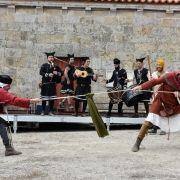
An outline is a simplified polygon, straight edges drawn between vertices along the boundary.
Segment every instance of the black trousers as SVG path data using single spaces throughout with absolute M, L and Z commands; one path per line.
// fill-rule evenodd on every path
M 49 102 L 49 111 L 51 111 L 52 113 L 54 105 L 54 100 L 51 100 L 47 102 Z M 46 105 L 46 101 L 42 101 L 42 109 L 45 113 Z
M 10 146 L 10 141 L 8 135 L 7 127 L 3 124 L 0 123 L 0 135 L 2 139 L 4 146 L 6 147 Z
M 113 104 L 110 100 L 108 110 L 108 115 L 111 115 L 111 113 L 113 106 Z M 119 102 L 118 105 L 118 113 L 122 113 L 122 110 L 123 102 Z
M 81 102 L 82 102 L 81 100 L 75 100 L 75 113 L 78 114 L 79 104 Z M 87 105 L 87 100 L 83 100 L 83 105 L 83 109 L 82 112 L 85 113 Z
M 91 92 L 91 87 L 92 86 L 88 85 L 80 84 L 82 85 L 77 85 L 76 92 L 77 97 L 78 95 L 82 95 L 87 94 Z M 87 105 L 87 101 L 85 96 L 80 96 L 78 100 L 78 98 L 76 99 L 75 100 L 75 113 L 78 114 L 79 104 L 81 102 L 83 102 L 83 113 L 85 112 Z
M 147 115 L 149 112 L 149 105 L 148 101 L 144 101 L 144 105 L 146 112 Z M 135 113 L 137 114 L 138 112 L 138 104 L 137 102 L 134 106 Z

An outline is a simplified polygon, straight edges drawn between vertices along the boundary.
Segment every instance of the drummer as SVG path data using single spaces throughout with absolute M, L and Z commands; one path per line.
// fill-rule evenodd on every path
M 108 81 L 107 79 L 106 84 L 112 82 L 113 82 L 113 87 L 120 87 L 120 89 L 125 89 L 123 88 L 127 86 L 126 78 L 127 80 L 127 74 L 126 70 L 120 67 L 120 60 L 116 58 L 113 60 L 114 64 L 114 68 L 115 68 L 112 74 L 112 76 Z M 113 108 L 113 103 L 110 99 L 108 110 L 107 117 L 110 117 L 111 116 L 112 106 Z M 121 102 L 119 102 L 118 105 L 118 112 L 121 117 L 123 113 L 122 110 L 123 103 Z
M 145 57 L 137 59 L 136 60 L 137 69 L 134 70 L 134 84 L 135 84 L 139 85 L 144 83 L 144 82 L 148 81 L 148 69 L 144 68 L 144 64 L 143 61 L 147 58 Z M 134 106 L 135 113 L 134 113 L 133 117 L 139 117 L 138 112 L 138 101 Z M 145 111 L 146 109 L 146 114 L 148 114 L 149 110 L 149 106 L 148 101 L 144 101 Z

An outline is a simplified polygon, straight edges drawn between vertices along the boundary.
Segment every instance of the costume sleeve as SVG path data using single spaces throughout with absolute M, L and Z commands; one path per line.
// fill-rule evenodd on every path
M 148 79 L 149 81 L 148 75 L 149 77 L 148 73 L 149 73 L 148 69 L 144 68 L 143 71 L 145 72 L 141 74 L 144 76 L 141 76 L 141 81 L 140 81 L 142 85 L 145 81 L 146 83 Z
M 94 82 L 98 81 L 93 79 L 94 73 L 93 69 L 92 68 L 90 72 L 92 81 L 96 81 Z
M 134 70 L 133 77 L 133 84 L 137 84 L 136 74 L 136 70 Z
M 154 86 L 165 82 L 165 80 L 164 76 L 161 77 L 157 79 L 154 79 L 154 78 L 149 81 L 145 82 L 146 83 L 141 84 L 142 90 L 150 89 L 150 88 L 154 87 Z
M 6 91 L 3 91 L 3 93 L 0 93 L 0 101 L 6 103 L 4 104 L 16 106 L 24 108 L 29 108 L 30 103 L 30 99 L 26 98 L 21 98 L 14 95 Z
M 45 64 L 43 64 L 40 69 L 40 73 L 39 74 L 44 77 L 45 77 L 46 73 L 47 75 L 46 69 L 44 65 Z
M 115 75 L 114 70 L 112 76 L 108 81 L 108 83 L 113 82 L 115 78 Z
M 76 70 L 81 70 L 81 68 L 80 67 L 76 67 L 74 72 L 73 75 L 74 79 L 77 80 L 78 78 L 76 75 Z
M 56 66 L 57 75 L 53 75 L 56 77 L 61 77 L 62 76 L 62 72 L 59 66 Z
M 57 75 L 54 74 L 53 79 L 54 79 L 56 83 L 61 83 L 61 78 L 63 73 L 62 73 L 61 69 L 57 66 L 56 65 L 55 69 L 56 67 Z
M 123 77 L 123 78 L 125 82 L 124 81 L 124 86 L 127 86 L 127 82 L 125 81 L 127 78 L 127 73 L 125 69 L 124 68 Z

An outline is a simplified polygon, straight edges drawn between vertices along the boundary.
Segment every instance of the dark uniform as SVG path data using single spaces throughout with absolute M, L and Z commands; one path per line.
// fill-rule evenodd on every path
M 41 66 L 40 70 L 40 74 L 42 77 L 41 95 L 42 98 L 52 98 L 56 97 L 56 83 L 60 83 L 61 81 L 62 72 L 60 68 L 57 66 L 52 65 L 54 64 L 49 63 L 45 63 Z M 52 101 L 49 101 L 49 109 L 51 113 L 53 111 L 54 101 L 54 100 L 50 100 Z M 46 105 L 46 101 L 42 101 L 42 109 L 44 113 L 45 111 Z M 53 71 L 57 71 L 57 75 L 53 74 L 53 77 L 49 77 L 51 76 L 49 75 L 53 73 Z
M 82 77 L 78 77 L 76 78 L 77 82 L 77 85 L 75 93 L 77 95 L 82 95 L 86 94 L 91 93 L 91 81 L 93 80 L 93 76 L 94 74 L 93 69 L 92 69 L 89 67 L 86 68 L 82 67 L 77 68 L 82 71 L 87 71 L 88 75 L 88 76 L 84 78 Z M 79 102 L 82 101 L 83 101 L 83 112 L 84 114 L 87 106 L 87 101 L 85 96 L 80 96 L 79 98 L 75 100 L 75 114 L 78 115 Z
M 144 68 L 140 70 L 137 70 L 139 69 L 134 70 L 134 77 L 135 75 L 136 84 L 139 85 L 147 81 L 148 81 L 148 69 Z
M 113 87 L 118 87 L 122 90 L 125 88 L 123 87 L 127 87 L 127 82 L 125 81 L 127 78 L 127 73 L 125 69 L 121 68 L 120 68 L 120 60 L 118 59 L 114 59 L 114 64 L 115 64 L 119 65 L 118 67 L 115 67 L 115 71 L 114 69 L 112 76 L 109 80 L 108 79 L 106 83 L 114 82 L 113 83 Z M 111 114 L 112 109 L 113 105 L 113 102 L 111 101 L 110 100 L 109 105 L 107 116 L 110 116 Z M 118 104 L 118 113 L 121 114 L 122 114 L 122 109 L 123 103 L 121 100 Z
M 135 80 L 137 85 L 143 84 L 144 82 L 148 81 L 148 69 L 144 68 L 140 69 L 136 69 L 134 70 L 134 74 Z M 144 101 L 144 104 L 147 115 L 149 112 L 149 106 L 148 101 Z M 138 101 L 134 106 L 135 113 L 135 117 L 138 116 Z M 151 95 L 150 93 L 144 93 L 144 95 L 146 98 L 144 99 L 149 100 Z M 146 58 L 142 58 L 140 59 L 136 59 L 137 63 L 138 61 L 142 63 L 144 62 L 142 61 Z

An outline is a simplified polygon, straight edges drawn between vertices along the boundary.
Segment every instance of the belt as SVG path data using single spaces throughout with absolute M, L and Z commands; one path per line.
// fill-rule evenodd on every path
M 78 86 L 83 87 L 90 87 L 90 85 L 88 84 L 78 84 Z

